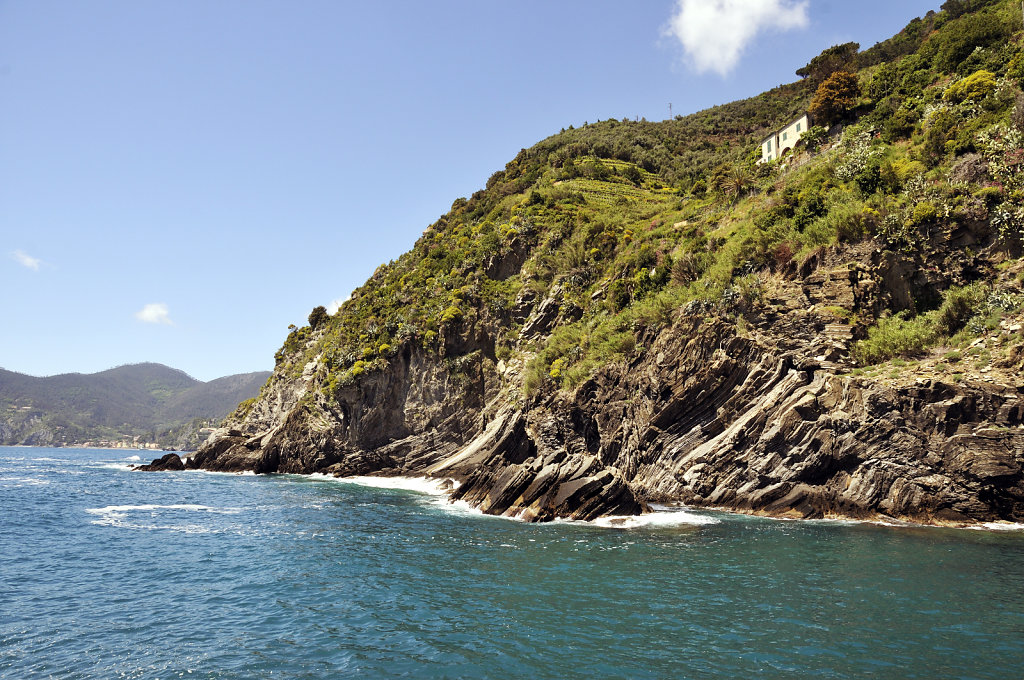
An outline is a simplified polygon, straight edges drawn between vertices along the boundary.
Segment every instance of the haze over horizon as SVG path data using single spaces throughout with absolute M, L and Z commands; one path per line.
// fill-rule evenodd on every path
M 754 0 L 716 3 L 665 0 L 628 8 L 608 1 L 496 5 L 467 2 L 403 3 L 153 2 L 108 1 L 96 3 L 0 2 L 0 208 L 0 312 L 7 324 L 0 346 L 4 369 L 35 376 L 97 372 L 125 364 L 156 361 L 203 380 L 270 368 L 290 324 L 303 325 L 311 308 L 343 299 L 382 263 L 399 256 L 458 196 L 469 196 L 519 151 L 570 125 L 622 117 L 656 119 L 695 112 L 797 80 L 794 71 L 830 45 L 855 40 L 866 48 L 942 3 L 938 0 L 848 3 L 831 0 Z

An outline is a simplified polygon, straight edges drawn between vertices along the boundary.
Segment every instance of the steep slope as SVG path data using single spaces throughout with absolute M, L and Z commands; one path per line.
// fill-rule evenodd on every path
M 269 375 L 267 371 L 231 376 L 204 383 L 176 369 L 152 362 L 118 367 L 93 374 L 65 374 L 39 378 L 0 369 L 0 443 L 55 445 L 83 443 L 89 441 L 117 441 L 138 438 L 138 443 L 150 443 L 166 439 L 170 430 L 188 429 L 197 430 L 192 421 L 220 421 L 242 400 L 255 396 Z
M 801 69 L 809 78 L 747 100 L 663 123 L 606 121 L 562 131 L 521 154 L 427 230 L 411 251 L 381 268 L 330 318 L 321 307 L 287 337 L 260 398 L 239 408 L 188 464 L 214 470 L 431 475 L 455 480 L 453 494 L 489 512 L 540 520 L 640 512 L 650 502 L 678 502 L 792 516 L 890 516 L 918 521 L 958 523 L 1024 519 L 1024 352 L 1021 238 L 1024 233 L 1024 105 L 1019 6 L 1010 0 L 945 3 L 943 11 L 912 21 L 901 34 L 862 53 L 855 45 L 832 48 Z M 757 164 L 761 140 L 809 108 L 819 123 L 781 164 Z

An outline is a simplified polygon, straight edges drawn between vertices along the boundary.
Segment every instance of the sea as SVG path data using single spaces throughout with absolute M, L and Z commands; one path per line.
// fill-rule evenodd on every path
M 950 529 L 835 521 L 786 521 L 670 507 L 631 521 L 529 523 L 487 516 L 447 500 L 436 484 L 425 480 L 236 475 L 199 472 L 142 473 L 129 469 L 154 453 L 118 450 L 0 447 L 0 679 L 326 678 L 923 678 L 1024 678 L 1024 531 L 1011 525 Z

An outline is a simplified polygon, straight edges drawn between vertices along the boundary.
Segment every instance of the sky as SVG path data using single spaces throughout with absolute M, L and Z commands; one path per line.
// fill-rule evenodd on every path
M 570 125 L 622 117 L 658 120 L 731 102 L 797 79 L 794 71 L 830 45 L 857 40 L 866 49 L 941 4 L 941 0 L 652 0 L 632 4 L 617 0 L 423 1 L 270 0 L 0 0 L 0 367 L 37 376 L 102 370 L 124 364 L 155 360 L 203 380 L 270 368 L 291 324 L 304 325 L 313 306 L 338 304 L 382 263 L 396 258 L 459 197 L 471 195 L 520 151 Z

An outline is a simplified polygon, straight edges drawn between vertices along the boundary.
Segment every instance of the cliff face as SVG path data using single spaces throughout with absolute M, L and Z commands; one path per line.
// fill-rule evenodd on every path
M 962 13 L 931 13 L 896 37 L 840 63 L 856 103 L 833 128 L 808 131 L 814 150 L 797 145 L 795 162 L 754 164 L 758 140 L 830 95 L 801 82 L 684 118 L 658 123 L 610 120 L 565 131 L 521 152 L 469 199 L 459 199 L 405 254 L 382 267 L 333 316 L 314 308 L 309 326 L 293 330 L 276 356 L 277 368 L 255 403 L 242 406 L 188 464 L 205 469 L 337 474 L 426 475 L 455 480 L 451 494 L 488 512 L 538 520 L 638 513 L 652 503 L 680 503 L 784 516 L 891 517 L 935 524 L 1024 519 L 1024 162 L 1024 105 L 1016 7 L 1008 0 L 990 0 Z M 962 51 L 964 34 L 995 37 Z
M 675 312 L 667 326 L 638 330 L 637 342 L 645 348 L 629 361 L 607 366 L 571 392 L 548 390 L 528 399 L 521 397 L 521 362 L 494 361 L 492 333 L 482 323 L 453 325 L 440 355 L 407 342 L 384 369 L 370 373 L 330 398 L 316 390 L 317 366 L 308 364 L 299 379 L 275 375 L 255 410 L 214 437 L 188 464 L 205 469 L 348 475 L 429 475 L 459 481 L 452 495 L 488 512 L 544 521 L 559 516 L 582 519 L 641 512 L 647 503 L 682 503 L 791 517 L 890 517 L 928 523 L 964 523 L 1024 519 L 1024 390 L 1019 383 L 1021 362 L 1003 367 L 998 381 L 980 375 L 958 382 L 911 373 L 886 381 L 843 374 L 849 363 L 843 326 L 805 306 L 815 298 L 834 303 L 856 294 L 866 306 L 913 288 L 917 269 L 900 257 L 883 267 L 848 267 L 859 276 L 837 276 L 829 265 L 856 253 L 848 250 L 829 259 L 802 279 L 783 284 L 778 297 L 747 310 L 750 325 L 740 334 L 734 318 L 699 303 Z M 535 304 L 531 320 L 550 313 L 552 297 Z M 538 326 L 527 321 L 523 334 Z

